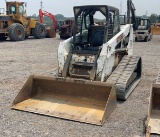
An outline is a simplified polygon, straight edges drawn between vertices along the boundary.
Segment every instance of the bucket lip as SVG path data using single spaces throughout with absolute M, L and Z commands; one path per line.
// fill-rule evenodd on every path
M 45 116 L 47 116 L 61 119 L 75 121 L 76 122 L 80 122 L 93 125 L 99 126 L 103 126 L 104 122 L 105 124 L 105 119 L 104 121 L 103 116 L 101 120 L 96 122 L 93 120 L 92 121 L 84 119 L 82 120 L 83 119 L 79 120 L 75 118 L 68 117 L 56 115 L 55 114 L 53 115 L 49 115 L 45 113 L 41 112 L 28 110 L 18 109 L 14 106 L 12 106 L 11 109 L 20 111 L 27 112 L 40 115 Z

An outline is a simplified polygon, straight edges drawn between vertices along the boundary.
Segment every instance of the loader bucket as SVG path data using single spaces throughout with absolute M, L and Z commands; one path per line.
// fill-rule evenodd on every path
M 160 35 L 160 27 L 151 27 L 151 31 L 153 35 Z
M 149 107 L 148 113 L 147 124 L 147 134 L 153 133 L 154 134 L 160 134 L 160 84 L 153 84 L 151 89 L 151 93 Z
M 12 107 L 14 109 L 36 113 L 51 116 L 72 120 L 77 121 L 98 125 L 102 125 L 106 119 L 113 111 L 116 107 L 117 103 L 116 98 L 115 86 L 112 84 L 104 82 L 99 82 L 83 80 L 70 79 L 69 77 L 68 79 L 53 77 L 48 77 L 31 75 L 13 102 Z
M 55 38 L 56 36 L 56 34 L 54 26 L 48 26 L 47 24 L 46 29 L 46 37 L 49 38 Z

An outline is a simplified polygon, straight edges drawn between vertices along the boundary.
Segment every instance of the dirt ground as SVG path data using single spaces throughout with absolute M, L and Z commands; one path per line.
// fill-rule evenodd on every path
M 146 118 L 148 108 L 151 83 L 155 81 L 157 74 L 160 69 L 160 36 L 154 36 L 153 40 L 147 43 L 145 42 L 134 42 L 134 54 L 142 57 L 143 63 L 143 69 L 142 78 L 139 84 L 126 102 L 119 102 L 116 109 L 108 119 L 103 126 L 98 126 L 87 124 L 71 121 L 29 113 L 19 111 L 11 110 L 11 106 L 12 102 L 17 94 L 20 90 L 30 75 L 35 74 L 40 75 L 53 76 L 56 74 L 57 66 L 57 50 L 60 40 L 58 35 L 56 39 L 46 39 L 38 40 L 31 38 L 21 42 L 11 42 L 8 40 L 5 42 L 0 42 L 0 109 L 0 136 L 3 137 L 70 137 L 144 137 L 144 122 Z

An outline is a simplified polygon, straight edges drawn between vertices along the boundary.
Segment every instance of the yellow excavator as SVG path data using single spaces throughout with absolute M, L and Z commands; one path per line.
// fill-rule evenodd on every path
M 24 2 L 19 2 L 15 1 L 13 2 L 6 2 L 6 14 L 3 12 L 1 12 L 0 17 L 0 41 L 4 41 L 5 40 L 9 37 L 11 41 L 22 41 L 30 36 L 34 36 L 36 39 L 40 39 L 45 37 L 46 35 L 46 29 L 44 25 L 32 18 L 26 16 L 26 12 L 25 8 L 27 4 Z
M 58 48 L 58 77 L 49 77 L 33 75 L 29 77 L 26 83 L 13 102 L 12 107 L 14 109 L 47 115 L 72 120 L 88 123 L 99 125 L 102 125 L 115 109 L 117 104 L 117 99 L 122 100 L 127 100 L 127 99 L 139 82 L 141 77 L 141 57 L 133 56 L 133 25 L 129 23 L 121 26 L 119 19 L 119 9 L 106 5 L 89 5 L 85 6 L 78 6 L 74 7 L 75 20 L 73 36 L 62 42 L 60 44 Z M 101 13 L 105 19 L 105 23 L 98 25 L 96 23 L 96 13 Z M 128 0 L 128 6 L 132 1 Z M 76 30 L 80 30 L 78 34 Z

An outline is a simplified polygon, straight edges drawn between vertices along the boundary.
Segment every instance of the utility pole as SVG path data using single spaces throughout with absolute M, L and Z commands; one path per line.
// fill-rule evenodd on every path
M 121 0 L 120 5 L 120 15 L 122 15 L 122 0 Z
M 41 10 L 43 7 L 43 1 L 41 1 L 40 4 Z

